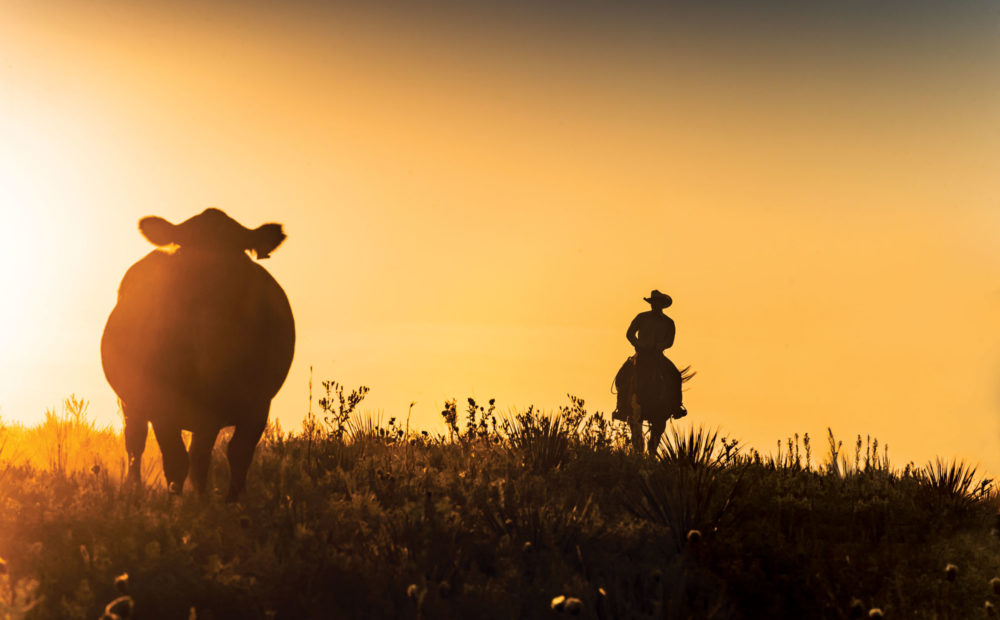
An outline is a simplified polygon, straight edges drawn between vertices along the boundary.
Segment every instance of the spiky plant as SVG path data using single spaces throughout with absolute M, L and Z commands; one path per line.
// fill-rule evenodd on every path
M 720 464 L 720 456 L 716 450 L 717 442 L 717 431 L 705 429 L 701 426 L 688 428 L 686 433 L 681 432 L 677 427 L 671 424 L 668 432 L 664 434 L 660 444 L 659 458 L 664 461 L 696 467 L 714 467 Z
M 628 509 L 639 517 L 667 526 L 677 549 L 684 547 L 688 532 L 695 530 L 706 532 L 713 531 L 728 513 L 740 489 L 747 463 L 722 468 L 722 457 L 716 449 L 718 432 L 698 427 L 683 433 L 672 427 L 661 445 L 660 455 L 654 466 L 639 478 L 639 497 L 629 502 Z
M 949 463 L 937 458 L 933 463 L 929 462 L 919 473 L 919 477 L 925 486 L 934 491 L 938 497 L 946 499 L 956 507 L 965 507 L 983 499 L 988 495 L 993 481 L 989 479 L 977 480 L 977 468 L 962 461 L 954 459 Z
M 501 427 L 504 446 L 509 454 L 534 471 L 545 473 L 560 466 L 566 461 L 572 440 L 571 429 L 566 426 L 562 417 L 551 417 L 539 414 L 530 407 L 523 413 L 504 418 Z
M 381 415 L 374 415 L 370 412 L 365 414 L 357 416 L 351 416 L 346 422 L 344 428 L 348 441 L 353 444 L 370 443 L 385 443 L 391 439 L 382 425 Z

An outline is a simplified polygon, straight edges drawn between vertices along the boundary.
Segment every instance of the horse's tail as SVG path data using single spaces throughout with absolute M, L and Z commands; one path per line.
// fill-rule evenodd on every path
M 698 372 L 691 370 L 691 366 L 689 365 L 684 368 L 680 370 L 681 382 L 684 383 L 688 381 L 694 377 Z

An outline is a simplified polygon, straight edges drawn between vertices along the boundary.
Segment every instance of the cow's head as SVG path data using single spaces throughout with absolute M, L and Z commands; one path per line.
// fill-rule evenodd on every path
M 143 218 L 139 223 L 140 232 L 153 244 L 159 246 L 174 245 L 224 253 L 252 250 L 258 259 L 268 258 L 270 254 L 286 237 L 280 224 L 269 223 L 251 230 L 231 218 L 219 209 L 211 208 L 176 225 L 160 217 L 152 216 Z

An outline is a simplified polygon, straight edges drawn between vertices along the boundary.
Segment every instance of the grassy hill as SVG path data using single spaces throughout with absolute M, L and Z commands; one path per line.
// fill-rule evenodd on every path
M 553 417 L 529 409 L 510 417 L 497 416 L 492 404 L 447 402 L 442 412 L 450 432 L 440 437 L 354 413 L 365 391 L 346 394 L 330 382 L 318 416 L 309 416 L 297 433 L 271 427 L 259 446 L 242 503 L 228 506 L 217 498 L 171 497 L 163 490 L 159 456 L 151 439 L 146 455 L 146 485 L 139 489 L 125 483 L 123 439 L 88 422 L 85 403 L 74 398 L 37 428 L 0 427 L 0 618 L 98 618 L 117 596 L 117 611 L 134 604 L 134 618 L 752 618 L 870 617 L 986 618 L 1000 599 L 1000 542 L 992 530 L 998 504 L 990 484 L 959 463 L 893 468 L 875 441 L 858 441 L 846 450 L 831 435 L 818 456 L 808 437 L 789 439 L 777 455 L 764 456 L 700 428 L 667 433 L 658 458 L 638 457 L 626 450 L 623 430 L 575 399 Z M 213 485 L 225 489 L 228 476 L 221 439 L 214 456 Z

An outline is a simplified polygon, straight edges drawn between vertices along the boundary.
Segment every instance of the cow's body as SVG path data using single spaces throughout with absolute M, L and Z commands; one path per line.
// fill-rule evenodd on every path
M 179 239 L 185 244 L 173 251 L 155 250 L 129 268 L 119 288 L 118 303 L 109 317 L 100 347 L 105 375 L 121 401 L 125 419 L 126 446 L 130 459 L 130 475 L 138 479 L 148 423 L 152 425 L 163 454 L 165 475 L 171 489 L 180 493 L 190 462 L 179 431 L 191 430 L 190 465 L 192 481 L 199 491 L 204 491 L 210 454 L 219 430 L 227 426 L 236 427 L 228 451 L 231 468 L 230 499 L 235 499 L 243 488 L 251 457 L 267 421 L 270 402 L 284 381 L 292 359 L 295 338 L 292 312 L 284 292 L 267 271 L 248 256 L 243 248 L 254 248 L 258 255 L 267 255 L 285 236 L 271 228 L 269 243 L 254 245 L 264 232 L 247 230 L 217 210 L 210 210 L 176 227 L 162 220 L 141 228 L 154 244 Z

